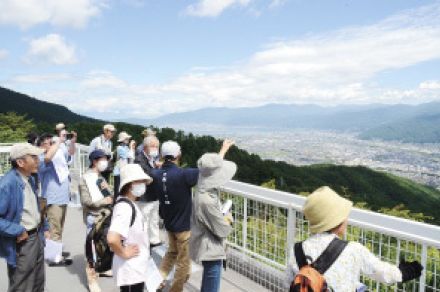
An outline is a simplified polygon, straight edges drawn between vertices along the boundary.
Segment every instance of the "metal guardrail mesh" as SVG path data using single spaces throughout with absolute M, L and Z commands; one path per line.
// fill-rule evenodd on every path
M 230 199 L 234 202 L 232 212 L 235 219 L 233 232 L 228 239 L 229 257 L 229 267 L 250 278 L 272 291 L 286 291 L 286 284 L 284 280 L 286 267 L 293 242 L 304 240 L 310 236 L 308 222 L 299 210 L 292 210 L 257 201 L 229 192 L 223 192 L 221 197 L 225 200 Z M 440 291 L 440 253 L 439 249 L 370 230 L 356 226 L 349 226 L 346 235 L 347 240 L 360 242 L 381 259 L 397 265 L 401 259 L 420 261 L 425 267 L 426 274 L 419 280 L 413 281 L 406 284 L 385 285 L 363 276 L 361 282 L 369 287 L 369 291 Z M 294 226 L 294 241 L 289 239 L 289 226 Z

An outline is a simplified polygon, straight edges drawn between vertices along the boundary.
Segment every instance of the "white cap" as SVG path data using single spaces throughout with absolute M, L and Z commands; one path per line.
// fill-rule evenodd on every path
M 63 123 L 58 123 L 55 128 L 58 132 L 59 131 L 65 129 L 65 124 Z
M 116 127 L 115 129 L 114 125 L 110 124 L 107 124 L 103 126 L 103 130 L 106 131 L 104 130 L 108 130 L 112 132 L 116 131 Z
M 119 133 L 118 138 L 118 142 L 122 142 L 126 140 L 131 138 L 132 136 L 128 134 L 126 133 L 128 132 L 123 131 Z
M 178 143 L 174 141 L 166 141 L 166 142 L 162 144 L 161 151 L 162 157 L 171 156 L 175 158 L 177 158 L 181 153 L 181 149 Z
M 39 155 L 43 153 L 44 151 L 43 149 L 36 147 L 28 143 L 17 143 L 12 146 L 10 150 L 10 156 L 11 160 L 15 160 L 22 157 L 26 155 Z

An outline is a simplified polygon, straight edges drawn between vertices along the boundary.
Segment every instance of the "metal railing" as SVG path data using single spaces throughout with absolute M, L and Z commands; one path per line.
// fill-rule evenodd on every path
M 233 232 L 228 239 L 228 266 L 272 291 L 287 291 L 284 276 L 288 261 L 292 253 L 294 242 L 306 239 L 310 234 L 308 223 L 302 212 L 302 207 L 305 201 L 304 197 L 284 192 L 264 188 L 235 181 L 232 181 L 222 188 L 222 197 L 233 201 L 232 213 L 235 219 Z M 402 258 L 420 261 L 425 268 L 421 278 L 405 284 L 385 285 L 364 277 L 361 281 L 368 286 L 370 291 L 440 291 L 440 227 L 354 208 L 350 215 L 346 239 L 362 243 L 381 259 L 397 265 Z M 79 144 L 71 172 L 80 177 L 88 165 L 87 152 L 87 147 Z M 8 146 L 0 146 L 0 176 L 8 167 Z

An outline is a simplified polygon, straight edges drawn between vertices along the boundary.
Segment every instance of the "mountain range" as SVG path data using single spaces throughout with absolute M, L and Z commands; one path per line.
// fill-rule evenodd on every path
M 348 105 L 329 107 L 314 105 L 270 104 L 258 107 L 234 108 L 219 107 L 207 108 L 192 111 L 170 114 L 153 119 L 131 119 L 123 121 L 143 125 L 176 126 L 192 124 L 199 124 L 229 126 L 266 128 L 273 129 L 293 129 L 297 128 L 356 132 L 361 139 L 397 140 L 404 142 L 427 143 L 435 143 L 440 142 L 440 102 L 432 102 L 419 105 L 405 105 L 401 104 L 393 105 L 376 104 L 364 105 Z

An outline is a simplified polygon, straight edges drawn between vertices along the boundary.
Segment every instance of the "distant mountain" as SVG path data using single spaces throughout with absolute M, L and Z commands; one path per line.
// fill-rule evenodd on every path
M 367 105 L 356 105 L 329 107 L 323 107 L 315 105 L 292 105 L 270 104 L 258 107 L 244 108 L 208 108 L 186 112 L 166 115 L 156 119 L 139 121 L 138 124 L 153 124 L 162 126 L 192 124 L 205 124 L 247 127 L 264 127 L 276 129 L 290 129 L 298 128 L 328 130 L 351 131 L 361 133 L 360 137 L 367 139 L 373 139 L 398 140 L 416 142 L 440 142 L 437 133 L 440 126 L 433 117 L 440 114 L 440 102 L 435 102 L 415 106 L 409 105 L 383 105 L 379 104 Z M 419 128 L 421 124 L 425 129 L 422 135 Z M 406 129 L 393 132 L 393 129 L 402 129 Z M 415 138 L 410 138 L 413 133 Z
M 26 114 L 28 118 L 30 118 L 38 122 L 49 123 L 54 124 L 62 121 L 66 123 L 83 122 L 93 122 L 98 120 L 87 117 L 74 113 L 64 106 L 39 100 L 24 94 L 20 93 L 1 87 L 0 88 L 0 113 L 4 113 L 12 111 L 22 115 Z

